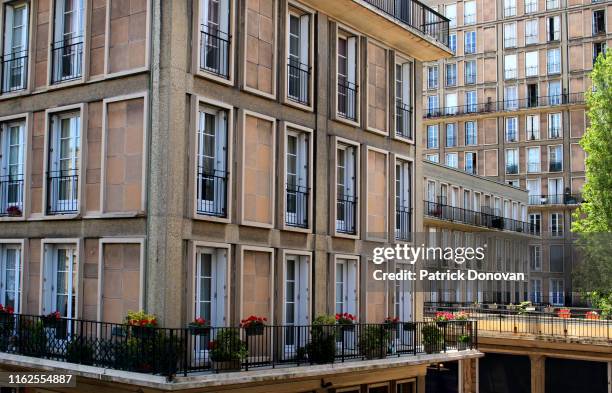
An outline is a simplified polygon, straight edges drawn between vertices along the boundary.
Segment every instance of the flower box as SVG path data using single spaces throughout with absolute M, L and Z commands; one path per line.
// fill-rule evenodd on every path
M 262 324 L 257 324 L 259 325 L 250 326 L 245 329 L 247 337 L 248 336 L 259 336 L 263 335 L 264 331 L 264 325 Z

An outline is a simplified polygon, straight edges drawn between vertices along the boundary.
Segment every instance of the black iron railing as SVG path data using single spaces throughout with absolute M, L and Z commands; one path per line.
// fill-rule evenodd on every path
M 51 83 L 54 84 L 78 79 L 82 77 L 83 63 L 83 36 L 78 36 L 56 42 L 51 44 L 51 59 L 52 63 L 51 74 Z
M 72 319 L 51 320 L 40 316 L 2 314 L 0 318 L 0 352 L 127 371 L 168 376 L 206 371 L 219 372 L 237 371 L 281 365 L 309 365 L 394 357 L 472 349 L 477 348 L 477 323 L 473 321 L 456 321 L 443 323 L 425 322 L 401 322 L 390 324 L 316 325 L 288 325 L 262 326 L 258 328 L 214 327 L 196 329 L 182 328 L 177 329 L 150 327 Z
M 0 55 L 0 61 L 1 65 L 0 72 L 0 78 L 1 82 L 0 89 L 0 94 L 4 94 L 18 91 L 26 89 L 27 85 L 28 65 L 28 50 L 26 50 Z
M 518 174 L 518 165 L 514 164 L 509 164 L 511 165 L 506 165 L 506 173 L 509 174 Z
M 310 69 L 308 65 L 289 59 L 288 66 L 288 72 L 287 76 L 288 80 L 288 98 L 291 100 L 304 105 L 309 105 Z
M 198 214 L 220 217 L 227 217 L 227 185 L 229 173 L 225 171 L 215 170 L 211 171 L 200 166 L 198 167 L 196 209 Z
M 336 231 L 340 233 L 349 234 L 356 234 L 356 217 L 357 197 L 349 195 L 338 195 L 337 200 L 337 204 Z
M 47 175 L 47 214 L 51 215 L 64 214 L 73 214 L 78 212 L 79 208 L 79 202 L 78 169 L 72 169 L 70 170 L 49 171 Z
M 306 187 L 288 183 L 286 186 L 286 212 L 285 221 L 288 226 L 303 228 L 308 228 L 308 219 L 309 213 L 308 209 L 309 201 L 309 189 Z
M 579 204 L 583 202 L 582 195 L 579 193 L 566 193 L 562 194 L 555 194 L 533 195 L 529 195 L 529 205 L 538 205 L 573 204 Z
M 572 93 L 570 94 L 562 94 L 510 100 L 500 101 L 491 101 L 480 103 L 457 106 L 434 108 L 428 109 L 424 117 L 429 118 L 433 118 L 445 116 L 453 116 L 478 113 L 489 113 L 507 110 L 515 110 L 529 108 L 567 104 L 582 104 L 585 102 L 583 93 Z
M 402 240 L 407 241 L 411 239 L 411 235 L 412 229 L 411 223 L 412 209 L 408 206 L 400 206 L 402 205 L 396 207 L 396 225 L 395 238 L 398 240 Z
M 401 137 L 409 139 L 412 139 L 412 108 L 406 104 L 398 103 L 396 106 L 396 134 Z
M 562 171 L 562 162 L 554 161 L 553 161 L 549 163 L 549 172 L 558 172 Z
M 435 202 L 424 201 L 425 215 L 439 219 L 457 222 L 470 225 L 489 228 L 534 234 L 535 230 L 534 226 L 527 222 L 506 218 L 493 214 L 466 209 L 461 208 Z
M 227 33 L 221 31 L 215 26 L 201 25 L 200 28 L 200 69 L 207 72 L 211 73 L 226 79 L 229 78 L 229 52 L 231 40 L 231 36 Z
M 358 87 L 356 84 L 343 80 L 338 80 L 338 114 L 342 117 L 352 121 L 357 121 L 357 95 Z
M 23 174 L 10 175 L 0 176 L 0 217 L 19 217 L 23 215 L 23 205 L 24 185 Z

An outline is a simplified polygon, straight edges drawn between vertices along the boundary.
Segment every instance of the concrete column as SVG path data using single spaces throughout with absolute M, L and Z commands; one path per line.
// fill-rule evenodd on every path
M 426 376 L 424 375 L 421 375 L 417 376 L 417 387 L 416 392 L 419 393 L 425 393 L 426 391 L 426 385 L 425 387 L 426 381 Z
M 541 355 L 530 355 L 531 371 L 531 393 L 545 393 L 545 356 Z

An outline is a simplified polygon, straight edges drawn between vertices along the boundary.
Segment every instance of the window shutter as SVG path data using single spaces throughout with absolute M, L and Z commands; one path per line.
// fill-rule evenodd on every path
M 357 287 L 358 277 L 357 266 L 357 262 L 353 260 L 346 260 L 347 272 L 346 288 L 347 302 L 347 312 L 348 312 L 354 315 L 357 314 L 357 304 L 358 298 Z
M 215 266 L 215 278 L 214 276 L 215 284 L 216 296 L 214 300 L 216 311 L 213 317 L 216 326 L 226 326 L 227 321 L 226 314 L 226 304 L 227 290 L 226 286 L 227 266 L 227 252 L 224 248 L 216 251 Z
M 305 65 L 310 65 L 309 58 L 309 41 L 310 33 L 309 35 L 310 18 L 310 14 L 305 14 L 300 17 L 300 62 Z
M 356 84 L 356 72 L 357 64 L 356 60 L 357 50 L 357 37 L 352 36 L 347 39 L 347 78 L 350 83 Z
M 215 141 L 215 156 L 216 154 L 215 160 L 216 170 L 223 172 L 225 172 L 227 164 L 226 162 L 227 132 L 227 112 L 222 110 L 217 113 L 216 120 Z
M 13 31 L 14 11 L 14 7 L 9 5 L 5 6 L 5 15 L 4 19 L 6 23 L 4 29 L 4 55 L 10 55 L 12 51 L 13 43 Z M 10 59 L 10 57 L 7 58 Z
M 310 297 L 310 290 L 309 286 L 310 280 L 310 264 L 309 257 L 305 256 L 301 256 L 299 259 L 299 303 L 298 301 L 299 307 L 298 313 L 299 317 L 296 322 L 302 325 L 307 325 L 309 322 L 309 308 L 308 308 Z
M 219 0 L 219 25 L 220 31 L 229 35 L 229 21 L 230 13 L 229 0 Z

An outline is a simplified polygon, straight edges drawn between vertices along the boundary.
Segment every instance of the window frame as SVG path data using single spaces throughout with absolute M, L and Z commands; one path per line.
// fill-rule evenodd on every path
M 313 175 L 314 171 L 313 162 L 313 140 L 314 130 L 294 123 L 287 122 L 283 122 L 283 132 L 282 161 L 283 179 L 282 186 L 283 194 L 281 210 L 282 217 L 280 217 L 283 230 L 308 233 L 312 232 L 313 224 Z M 288 225 L 287 220 L 288 215 L 287 208 L 287 167 L 288 137 L 291 134 L 296 135 L 303 134 L 306 140 L 306 158 L 307 164 L 306 175 L 307 179 L 304 185 L 299 185 L 308 189 L 308 196 L 306 202 L 307 215 L 304 217 L 307 221 L 307 225 L 304 227 Z
M 314 76 L 316 73 L 314 58 L 315 58 L 314 49 L 314 18 L 315 12 L 311 9 L 299 3 L 292 1 L 288 1 L 287 6 L 285 25 L 286 32 L 285 39 L 284 74 L 283 85 L 283 103 L 311 112 L 314 111 Z M 300 23 L 304 23 L 302 18 L 307 17 L 308 33 L 306 38 L 300 36 L 300 47 L 305 40 L 308 44 L 307 53 L 308 80 L 307 84 L 308 90 L 306 97 L 308 102 L 304 103 L 291 98 L 289 91 L 289 68 L 290 46 L 290 20 L 292 16 L 300 18 Z M 301 58 L 300 63 L 300 68 L 304 64 Z M 304 56 L 304 51 L 302 50 L 299 56 Z M 301 24 L 301 28 L 305 27 Z
M 361 147 L 359 143 L 340 137 L 336 137 L 334 143 L 333 199 L 331 201 L 333 212 L 331 223 L 333 230 L 331 231 L 335 237 L 343 237 L 357 240 L 360 236 L 361 182 L 360 176 L 361 160 Z M 338 151 L 342 149 L 346 150 L 348 148 L 354 149 L 354 182 L 353 187 L 355 189 L 351 195 L 354 199 L 355 206 L 354 217 L 354 224 L 355 228 L 354 233 L 346 233 L 338 230 L 338 182 L 338 170 L 339 164 L 338 155 Z M 347 175 L 345 171 L 345 179 Z
M 363 87 L 360 86 L 361 76 L 360 68 L 361 62 L 361 50 L 360 46 L 362 41 L 360 34 L 345 27 L 336 25 L 336 35 L 335 68 L 335 111 L 335 120 L 356 126 L 360 126 L 361 112 L 361 91 Z M 342 38 L 347 41 L 347 52 L 346 56 L 347 67 L 346 82 L 348 83 L 347 88 L 350 88 L 350 84 L 354 84 L 355 94 L 355 101 L 354 105 L 355 119 L 349 118 L 347 114 L 341 116 L 340 105 L 340 91 L 339 87 L 340 81 L 340 76 L 345 74 L 340 74 L 340 69 L 339 60 L 340 56 L 339 43 Z M 351 56 L 354 57 L 354 75 L 351 76 L 349 60 L 351 59 L 350 46 L 349 44 L 350 40 L 354 40 L 354 54 Z

